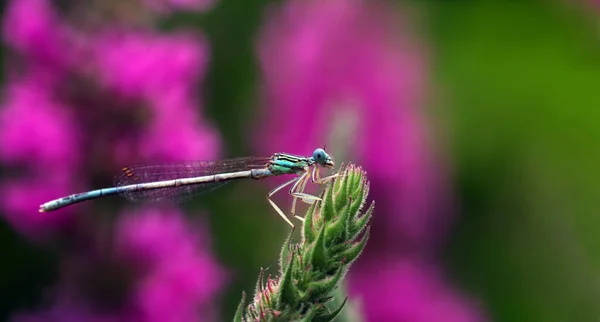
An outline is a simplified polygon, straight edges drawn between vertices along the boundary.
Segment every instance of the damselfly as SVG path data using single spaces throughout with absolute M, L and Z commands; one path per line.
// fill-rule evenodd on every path
M 309 204 L 321 199 L 320 198 L 303 192 L 309 179 L 314 183 L 321 184 L 325 183 L 337 175 L 321 178 L 319 169 L 319 165 L 326 168 L 332 168 L 334 163 L 331 157 L 323 149 L 319 148 L 313 152 L 312 156 L 301 156 L 284 153 L 277 153 L 268 158 L 250 157 L 216 161 L 195 161 L 156 165 L 141 165 L 122 168 L 120 174 L 114 178 L 114 187 L 95 190 L 71 195 L 44 203 L 40 207 L 39 212 L 47 212 L 55 210 L 84 201 L 112 195 L 121 195 L 132 201 L 158 202 L 165 201 L 182 201 L 212 190 L 225 184 L 232 180 L 245 178 L 258 179 L 288 174 L 296 174 L 297 176 L 272 190 L 267 195 L 268 202 L 287 223 L 294 226 L 284 213 L 271 199 L 274 194 L 287 186 L 292 185 L 288 192 L 293 196 L 291 215 L 299 219 L 303 219 L 295 215 L 295 210 L 297 198 Z

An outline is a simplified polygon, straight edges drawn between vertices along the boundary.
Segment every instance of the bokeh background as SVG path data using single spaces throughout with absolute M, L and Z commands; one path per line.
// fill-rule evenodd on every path
M 600 44 L 597 1 L 509 0 L 398 1 L 362 0 L 126 0 L 14 0 L 2 2 L 2 96 L 0 114 L 0 321 L 229 321 L 244 291 L 252 293 L 260 266 L 275 272 L 278 250 L 290 229 L 267 204 L 264 195 L 285 178 L 256 182 L 236 182 L 186 204 L 160 205 L 131 204 L 117 197 L 88 202 L 46 214 L 37 213 L 38 204 L 70 193 L 111 186 L 114 175 L 125 165 L 183 160 L 199 160 L 287 152 L 306 155 L 324 145 L 338 163 L 351 162 L 364 166 L 371 181 L 371 197 L 377 203 L 369 245 L 346 279 L 353 313 L 339 320 L 388 321 L 598 321 L 600 317 L 600 233 L 600 183 Z M 285 193 L 276 199 L 286 210 L 289 205 Z

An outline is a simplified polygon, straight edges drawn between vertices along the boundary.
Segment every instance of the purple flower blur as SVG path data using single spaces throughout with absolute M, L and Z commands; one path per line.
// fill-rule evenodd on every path
M 22 1 L 11 1 L 7 7 L 4 19 L 3 28 L 3 41 L 31 62 L 40 63 L 46 66 L 61 65 L 69 62 L 68 55 L 64 55 L 64 46 L 67 45 L 67 39 L 69 31 L 62 23 L 59 18 L 50 1 L 46 0 L 26 0 Z
M 422 275 L 409 264 L 395 264 L 405 258 L 435 258 L 436 249 L 443 238 L 448 219 L 445 179 L 436 162 L 423 108 L 427 89 L 427 54 L 423 46 L 410 36 L 410 24 L 402 19 L 394 8 L 370 1 L 352 0 L 320 1 L 289 0 L 278 9 L 273 9 L 259 39 L 258 52 L 264 77 L 265 109 L 261 116 L 257 147 L 264 153 L 279 151 L 306 154 L 325 144 L 333 156 L 359 164 L 368 172 L 371 183 L 371 194 L 377 203 L 369 245 L 349 275 L 349 283 L 354 297 L 363 298 L 367 317 L 373 321 L 415 320 L 420 321 L 481 321 L 483 316 L 476 312 L 441 280 L 437 280 L 428 273 Z M 412 307 L 410 299 L 413 295 L 418 297 L 418 307 Z M 424 308 L 439 306 L 428 315 Z M 410 285 L 410 278 L 419 278 L 415 285 Z
M 0 114 L 0 161 L 7 166 L 9 177 L 0 184 L 0 201 L 6 218 L 15 228 L 31 237 L 38 238 L 55 229 L 65 227 L 69 222 L 73 211 L 69 209 L 51 216 L 40 216 L 34 206 L 56 197 L 56 194 L 67 194 L 80 187 L 72 181 L 72 172 L 82 160 L 81 155 L 78 151 L 80 144 L 79 129 L 75 122 L 75 115 L 61 102 L 55 98 L 52 92 L 53 83 L 40 69 L 22 78 L 9 77 L 5 86 L 5 98 Z
M 125 163 L 135 159 L 145 160 L 154 159 L 162 160 L 187 159 L 212 159 L 218 156 L 219 139 L 210 127 L 202 125 L 199 121 L 198 109 L 199 103 L 193 94 L 197 91 L 207 66 L 209 54 L 204 38 L 199 35 L 188 33 L 176 33 L 160 35 L 142 32 L 122 33 L 107 33 L 99 36 L 94 48 L 99 79 L 103 87 L 109 88 L 124 99 L 143 99 L 151 119 L 146 125 L 148 130 L 143 137 L 132 136 L 119 139 L 115 144 L 115 157 L 117 162 Z M 140 57 L 132 62 L 131 57 Z
M 91 202 L 44 214 L 37 213 L 37 206 L 42 202 L 71 193 L 110 184 L 115 171 L 124 165 L 148 161 L 159 162 L 180 159 L 213 159 L 219 155 L 220 143 L 218 133 L 201 115 L 198 91 L 209 61 L 209 47 L 202 35 L 179 31 L 161 33 L 149 26 L 129 26 L 124 23 L 89 27 L 70 24 L 68 9 L 59 14 L 48 0 L 14 0 L 7 4 L 3 38 L 15 55 L 8 66 L 3 103 L 0 111 L 0 162 L 10 177 L 0 185 L 1 214 L 15 229 L 34 240 L 56 234 L 71 247 L 62 254 L 63 264 L 59 280 L 45 309 L 16 315 L 14 321 L 184 321 L 212 319 L 215 294 L 223 284 L 225 277 L 210 253 L 209 236 L 203 230 L 191 225 L 179 209 L 146 209 L 122 212 L 117 218 L 115 240 L 107 239 L 102 228 L 107 226 L 108 201 Z M 196 1 L 202 6 L 207 1 Z
M 136 321 L 140 322 L 199 321 L 213 320 L 214 310 L 214 295 L 224 282 L 224 275 L 208 251 L 209 245 L 207 238 L 200 226 L 191 225 L 180 211 L 175 209 L 148 209 L 122 213 L 117 224 L 115 247 L 116 251 L 117 267 L 107 271 L 98 271 L 94 273 L 96 279 L 117 280 L 124 271 L 135 277 L 127 282 L 131 285 L 125 302 L 109 312 L 102 308 L 102 301 L 81 295 L 85 292 L 77 278 L 70 283 L 74 285 L 61 293 L 57 302 L 50 305 L 49 309 L 34 313 L 20 314 L 14 317 L 14 322 L 45 321 L 76 321 L 87 322 Z M 100 265 L 111 265 L 109 258 L 95 262 Z M 66 280 L 73 279 L 70 275 Z
M 442 275 L 436 267 L 411 259 L 405 259 L 400 261 L 374 265 L 368 269 L 361 269 L 352 272 L 354 276 L 353 281 L 350 285 L 350 290 L 361 294 L 355 299 L 362 303 L 363 313 L 368 321 L 400 321 L 423 322 L 437 321 L 452 322 L 476 322 L 485 320 L 476 303 L 448 287 L 448 283 L 443 279 Z
M 164 34 L 159 36 L 151 32 L 131 32 L 125 33 L 121 29 L 98 36 L 94 45 L 94 57 L 98 64 L 98 72 L 103 83 L 112 88 L 118 93 L 125 96 L 144 97 L 155 99 L 168 95 L 180 94 L 176 91 L 188 91 L 196 88 L 207 67 L 209 54 L 201 34 L 184 33 Z M 140 58 L 132 61 L 132 57 Z
M 305 154 L 326 143 L 330 152 L 347 149 L 348 159 L 360 164 L 369 172 L 374 197 L 378 200 L 379 217 L 375 219 L 376 228 L 387 231 L 388 242 L 403 242 L 418 247 L 429 247 L 437 239 L 435 230 L 442 219 L 434 211 L 436 206 L 431 197 L 440 185 L 433 173 L 432 159 L 422 113 L 420 109 L 424 102 L 426 66 L 423 57 L 423 50 L 405 35 L 390 10 L 355 0 L 325 1 L 289 1 L 279 12 L 271 15 L 260 40 L 258 49 L 264 76 L 267 106 L 273 107 L 263 112 L 264 124 L 258 140 L 261 152 L 287 151 Z
M 0 142 L 2 162 L 11 163 L 27 163 L 33 160 L 44 160 L 53 168 L 59 167 L 70 168 L 80 162 L 81 156 L 72 149 L 79 145 L 78 139 L 79 133 L 74 121 L 74 115 L 66 106 L 54 98 L 52 93 L 48 89 L 47 84 L 36 79 L 36 74 L 28 79 L 16 80 L 6 88 L 7 96 L 4 102 L 4 107 L 0 116 L 0 136 L 4 139 Z
M 206 251 L 209 246 L 201 228 L 190 226 L 181 213 L 175 210 L 150 210 L 125 215 L 120 221 L 117 233 L 117 248 L 122 256 L 146 271 L 145 277 L 138 284 L 132 298 L 135 310 L 141 317 L 138 321 L 197 321 L 200 315 L 205 317 L 211 314 L 212 297 L 223 283 L 224 277 L 214 260 Z
M 32 236 L 56 228 L 50 222 L 66 222 L 78 206 L 41 216 L 36 212 L 35 206 L 50 199 L 89 187 L 87 180 L 95 174 L 110 178 L 122 165 L 151 160 L 164 161 L 176 159 L 211 159 L 217 157 L 219 148 L 218 134 L 199 116 L 197 91 L 207 66 L 208 50 L 204 38 L 187 32 L 159 34 L 150 30 L 133 32 L 123 29 L 118 37 L 110 31 L 87 34 L 78 34 L 66 24 L 62 24 L 48 1 L 38 0 L 12 1 L 8 7 L 5 28 L 5 39 L 20 56 L 24 67 L 18 71 L 11 69 L 5 91 L 6 99 L 0 112 L 1 161 L 6 167 L 18 169 L 19 173 L 3 184 L 2 189 L 3 209 L 15 227 Z M 59 51 L 60 55 L 38 55 L 36 48 L 49 52 Z M 79 59 L 81 52 L 91 53 L 86 61 Z
M 9 179 L 4 181 L 0 186 L 5 218 L 15 229 L 29 237 L 36 240 L 40 240 L 45 238 L 55 230 L 60 230 L 69 226 L 72 224 L 72 210 L 66 211 L 50 216 L 41 215 L 31 208 L 31 204 L 37 204 L 55 198 L 55 193 L 64 194 L 71 193 L 73 185 L 68 178 L 70 174 L 68 171 L 60 170 L 47 175 L 31 173 L 18 179 Z M 45 179 L 41 183 L 40 177 Z M 54 189 L 48 189 L 49 185 Z

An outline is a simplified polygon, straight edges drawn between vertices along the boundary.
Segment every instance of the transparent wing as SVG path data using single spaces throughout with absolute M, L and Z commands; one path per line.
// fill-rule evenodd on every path
M 263 168 L 267 165 L 269 158 L 260 158 L 250 157 L 246 158 L 231 159 L 218 161 L 186 161 L 175 163 L 171 163 L 156 165 L 140 165 L 125 167 L 121 169 L 121 173 L 113 179 L 115 187 L 148 183 L 161 181 L 195 177 Z M 219 181 L 221 182 L 203 183 L 191 185 L 186 185 L 163 188 L 145 189 L 134 191 L 124 191 L 119 194 L 131 201 L 138 202 L 179 202 L 188 200 L 196 196 L 213 190 L 231 181 Z

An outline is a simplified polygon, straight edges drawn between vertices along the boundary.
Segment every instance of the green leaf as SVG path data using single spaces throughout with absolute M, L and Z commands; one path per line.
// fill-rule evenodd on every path
M 349 224 L 349 219 L 351 215 L 350 210 L 349 203 L 350 202 L 346 203 L 346 207 L 342 208 L 338 215 L 336 220 L 327 226 L 327 230 L 326 233 L 328 241 L 333 241 L 339 238 L 339 239 L 344 240 Z
M 260 270 L 259 274 L 255 287 L 255 291 L 254 295 L 258 297 L 262 292 L 262 286 L 264 278 L 264 268 L 261 267 Z
M 351 196 L 352 198 L 352 202 L 350 208 L 351 208 L 351 212 L 354 216 L 358 215 L 363 206 L 366 201 L 366 197 L 368 194 L 369 186 L 367 185 L 362 185 L 361 189 L 356 190 Z
M 330 313 L 321 315 L 315 318 L 313 321 L 319 322 L 321 321 L 326 322 L 333 321 L 343 309 L 348 299 L 347 295 L 340 307 L 334 311 Z
M 363 170 L 359 167 L 355 167 L 353 166 L 350 170 L 352 181 L 351 185 L 348 187 L 355 189 L 350 191 L 351 195 L 355 194 L 359 189 L 364 189 L 365 183 L 365 179 Z
M 340 178 L 336 178 L 336 181 L 342 182 L 339 188 L 335 189 L 336 195 L 335 194 L 336 204 L 336 211 L 339 212 L 345 205 L 345 201 L 348 200 L 349 193 L 348 192 L 349 180 L 345 177 Z
M 243 316 L 246 298 L 246 296 L 245 292 L 242 292 L 242 298 L 237 308 L 233 321 L 236 322 L 244 322 Z
M 310 263 L 313 269 L 318 270 L 327 268 L 327 257 L 325 245 L 325 232 L 326 228 L 322 227 L 316 241 L 315 242 L 310 254 Z
M 338 175 L 337 177 L 333 179 L 332 183 L 332 187 L 334 190 L 335 191 L 339 191 L 340 187 L 341 189 L 342 179 L 341 181 L 343 174 L 344 176 L 345 168 L 343 164 L 339 166 Z
M 314 225 L 314 217 L 318 210 L 318 206 L 319 202 L 314 202 L 309 208 L 304 218 L 303 229 L 303 239 L 305 243 L 312 243 L 317 237 L 316 231 Z
M 320 308 L 317 306 L 312 306 L 312 307 L 305 315 L 300 321 L 303 322 L 310 322 L 314 321 L 314 319 L 317 313 L 317 310 Z
M 349 238 L 355 239 L 356 235 L 357 235 L 361 233 L 371 218 L 374 210 L 375 204 L 374 200 L 370 206 L 364 214 L 356 219 L 356 220 L 350 223 L 349 228 Z
M 294 252 L 292 252 L 292 259 L 287 267 L 284 274 L 281 279 L 280 283 L 278 300 L 277 302 L 279 307 L 277 309 L 281 310 L 288 306 L 294 308 L 298 306 L 300 298 L 299 290 L 297 288 L 294 283 L 292 271 L 294 267 L 295 260 L 293 260 Z
M 337 260 L 343 261 L 347 265 L 353 262 L 363 251 L 369 237 L 370 231 L 370 226 L 368 226 L 362 239 L 358 242 L 353 244 L 348 250 L 341 252 L 335 256 Z
M 319 281 L 308 283 L 306 295 L 308 301 L 314 301 L 317 299 L 327 295 L 334 291 L 338 283 L 344 274 L 344 267 L 340 267 L 337 271 L 335 275 L 326 278 Z
M 321 202 L 321 215 L 323 219 L 323 224 L 325 224 L 332 220 L 336 213 L 335 208 L 333 196 L 333 191 L 332 186 L 330 186 L 326 189 L 324 198 Z
M 279 262 L 280 268 L 280 272 L 282 275 L 285 270 L 286 270 L 287 266 L 291 260 L 290 250 L 292 247 L 292 240 L 295 229 L 293 227 L 286 241 L 283 245 L 280 254 Z

